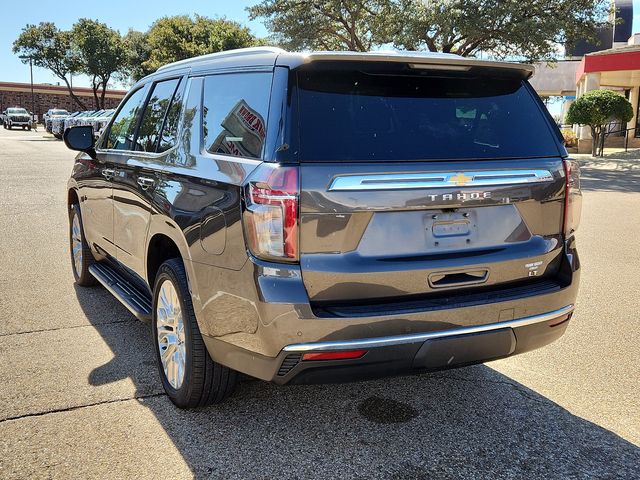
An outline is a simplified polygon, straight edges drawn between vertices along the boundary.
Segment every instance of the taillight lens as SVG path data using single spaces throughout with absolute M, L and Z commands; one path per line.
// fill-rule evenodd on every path
M 283 261 L 298 261 L 299 257 L 298 242 L 298 226 L 299 174 L 297 167 L 285 166 L 263 163 L 252 175 L 245 191 L 246 210 L 243 215 L 246 235 L 250 251 L 257 257 L 269 260 Z
M 563 228 L 566 239 L 575 232 L 579 226 L 581 214 L 582 196 L 580 185 L 580 169 L 578 164 L 575 160 L 565 159 L 564 165 L 566 184 Z

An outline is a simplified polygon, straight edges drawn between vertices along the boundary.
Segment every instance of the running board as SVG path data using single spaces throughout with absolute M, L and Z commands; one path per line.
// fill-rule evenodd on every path
M 89 267 L 90 273 L 136 317 L 140 320 L 147 321 L 151 320 L 152 314 L 152 301 L 148 294 L 132 284 L 123 275 L 110 265 L 103 263 L 95 263 Z

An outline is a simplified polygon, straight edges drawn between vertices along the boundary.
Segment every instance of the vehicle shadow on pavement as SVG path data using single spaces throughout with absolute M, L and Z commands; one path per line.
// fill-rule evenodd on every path
M 224 404 L 197 410 L 183 411 L 175 408 L 161 390 L 160 381 L 153 360 L 148 325 L 137 321 L 101 287 L 86 289 L 76 287 L 76 292 L 82 308 L 113 353 L 113 359 L 89 374 L 91 385 L 102 385 L 130 377 L 137 388 L 136 400 L 152 412 L 196 478 L 379 478 L 410 479 L 478 477 L 511 478 L 640 478 L 640 448 L 602 427 L 576 416 L 545 397 L 484 365 L 436 373 L 349 384 L 280 387 L 259 381 L 242 381 L 233 396 Z M 164 452 L 147 449 L 144 456 L 158 456 L 149 460 L 162 467 Z
M 613 161 L 601 160 L 581 162 L 581 188 L 588 191 L 640 192 L 640 160 L 615 160 Z

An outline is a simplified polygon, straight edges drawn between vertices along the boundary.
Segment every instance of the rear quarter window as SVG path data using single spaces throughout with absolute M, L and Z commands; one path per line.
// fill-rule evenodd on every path
M 269 105 L 272 77 L 272 72 L 257 72 L 255 73 L 240 73 L 212 75 L 205 78 L 203 102 L 203 130 L 204 148 L 210 153 L 251 158 L 261 158 L 266 134 L 266 124 Z

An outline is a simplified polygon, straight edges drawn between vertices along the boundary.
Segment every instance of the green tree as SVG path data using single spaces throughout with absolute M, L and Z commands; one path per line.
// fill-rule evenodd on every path
M 602 137 L 606 127 L 610 122 L 614 121 L 629 122 L 633 117 L 633 108 L 630 102 L 617 93 L 609 90 L 594 90 L 581 95 L 578 99 L 571 104 L 567 113 L 566 122 L 573 124 L 586 125 L 590 127 L 592 138 L 592 156 L 598 155 L 598 147 L 601 143 Z
M 70 80 L 72 74 L 80 70 L 79 61 L 72 48 L 71 36 L 69 32 L 59 30 L 53 22 L 42 22 L 37 25 L 28 25 L 24 27 L 21 33 L 13 43 L 13 52 L 18 55 L 31 58 L 34 66 L 46 69 L 50 71 L 64 82 L 72 99 L 82 110 L 86 110 L 85 104 L 76 96 L 71 87 Z M 29 63 L 29 58 L 22 58 L 23 63 Z
M 138 81 L 151 72 L 144 67 L 144 63 L 148 61 L 151 54 L 151 50 L 148 43 L 147 34 L 139 31 L 131 30 L 123 37 L 123 42 L 125 50 L 125 65 L 121 73 L 121 79 L 124 84 L 128 80 Z
M 310 2 L 299 0 L 264 0 L 248 10 L 251 19 L 262 19 L 272 34 L 272 39 L 286 48 L 295 49 L 320 49 L 366 51 L 374 47 L 390 44 L 398 48 L 409 50 L 425 50 L 454 53 L 464 56 L 475 56 L 482 50 L 497 58 L 518 57 L 533 61 L 554 59 L 558 46 L 571 38 L 584 38 L 593 39 L 597 28 L 608 21 L 609 0 L 539 0 L 527 2 L 516 0 L 322 0 Z
M 395 24 L 399 11 L 393 2 L 374 0 L 329 0 L 312 2 L 300 0 L 264 0 L 260 3 L 247 9 L 251 20 L 262 18 L 274 41 L 286 49 L 295 50 L 314 49 L 335 50 L 367 51 L 377 44 L 385 43 L 382 37 L 385 33 L 379 23 L 384 15 Z
M 165 64 L 200 55 L 238 48 L 248 47 L 260 44 L 259 40 L 251 34 L 248 28 L 242 26 L 236 22 L 223 19 L 213 19 L 197 15 L 193 17 L 183 15 L 160 18 L 151 26 L 145 37 L 148 55 L 144 54 L 136 60 L 134 54 L 130 61 L 136 62 L 143 67 L 134 74 L 138 77 L 153 72 Z
M 84 18 L 77 21 L 71 29 L 72 45 L 78 59 L 80 72 L 90 76 L 96 109 L 103 109 L 105 96 L 108 83 L 116 73 L 124 69 L 126 65 L 126 55 L 123 40 L 119 33 L 101 22 Z

